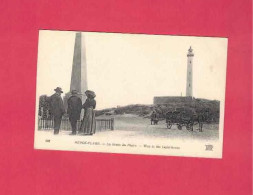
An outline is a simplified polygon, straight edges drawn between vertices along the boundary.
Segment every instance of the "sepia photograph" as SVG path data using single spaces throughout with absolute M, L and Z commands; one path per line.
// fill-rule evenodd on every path
M 142 0 L 130 1 L 79 0 L 75 1 L 47 0 L 28 1 L 4 0 L 0 3 L 1 10 L 0 63 L 1 94 L 0 109 L 1 122 L 0 173 L 0 195 L 142 195 L 252 195 L 252 83 L 252 0 L 193 0 L 175 1 L 171 0 L 151 1 Z
M 228 38 L 219 37 L 209 37 L 162 35 L 132 34 L 119 33 L 40 30 L 39 35 L 37 70 L 35 132 L 35 149 L 60 150 L 91 152 L 100 152 L 191 157 L 222 158 L 225 94 Z

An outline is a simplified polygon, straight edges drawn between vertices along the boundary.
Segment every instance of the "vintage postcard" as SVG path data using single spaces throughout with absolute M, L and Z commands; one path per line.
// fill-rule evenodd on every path
M 34 145 L 35 149 L 65 150 L 76 151 L 155 155 L 216 158 L 222 158 L 226 72 L 228 39 L 217 37 L 204 37 L 111 33 L 40 30 L 39 37 L 37 75 L 35 141 Z

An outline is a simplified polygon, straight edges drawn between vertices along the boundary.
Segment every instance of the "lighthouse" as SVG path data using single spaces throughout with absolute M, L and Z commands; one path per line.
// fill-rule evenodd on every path
M 193 49 L 191 47 L 188 49 L 187 58 L 187 75 L 186 90 L 186 96 L 191 97 L 193 97 L 193 68 L 192 70 L 193 62 L 194 53 L 193 55 Z

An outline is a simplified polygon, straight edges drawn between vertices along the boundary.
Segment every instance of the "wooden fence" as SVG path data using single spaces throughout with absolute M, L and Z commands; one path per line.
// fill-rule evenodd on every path
M 110 119 L 96 119 L 96 124 L 95 122 L 96 127 L 96 131 L 109 130 L 114 130 L 114 119 L 112 118 Z M 53 129 L 54 123 L 55 122 L 51 119 L 43 119 L 39 118 L 38 121 L 38 130 L 48 130 Z M 71 130 L 71 127 L 69 119 L 62 119 L 61 125 L 60 129 L 63 130 Z M 81 125 L 81 120 L 77 121 L 77 130 L 79 129 Z

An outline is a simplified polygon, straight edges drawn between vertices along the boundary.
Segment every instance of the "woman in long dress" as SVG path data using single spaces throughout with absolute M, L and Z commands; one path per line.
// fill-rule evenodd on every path
M 96 96 L 94 92 L 89 90 L 88 89 L 85 93 L 87 97 L 86 101 L 85 102 L 82 107 L 83 109 L 84 107 L 84 115 L 82 123 L 80 128 L 80 132 L 86 135 L 93 135 L 95 132 L 96 125 L 95 122 L 95 112 L 94 110 L 96 106 L 95 96 Z

